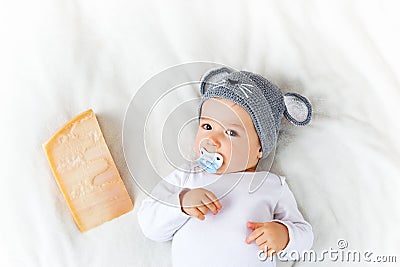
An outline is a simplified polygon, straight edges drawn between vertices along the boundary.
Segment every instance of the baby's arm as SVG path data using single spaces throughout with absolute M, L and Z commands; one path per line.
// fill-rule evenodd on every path
M 280 198 L 277 203 L 274 214 L 274 218 L 273 222 L 278 222 L 286 226 L 288 230 L 289 237 L 289 241 L 287 245 L 284 249 L 287 258 L 289 253 L 294 250 L 300 253 L 304 250 L 310 249 L 313 243 L 313 238 L 314 238 L 311 225 L 306 221 L 304 219 L 302 215 L 298 209 L 296 201 L 293 195 L 286 182 L 285 183 L 283 179 L 284 184 L 283 185 L 282 192 Z
M 175 184 L 182 184 L 184 172 L 175 171 L 158 183 L 151 193 L 152 196 L 157 198 L 157 200 L 151 197 L 147 197 L 142 203 L 137 214 L 138 218 L 139 224 L 145 236 L 155 241 L 166 241 L 171 240 L 176 231 L 191 217 L 181 210 L 179 195 L 182 190 L 177 186 L 172 185 Z
M 274 210 L 274 219 L 269 222 L 248 222 L 246 226 L 254 231 L 247 237 L 246 242 L 250 243 L 254 241 L 262 250 L 268 249 L 268 256 L 271 256 L 272 250 L 276 252 L 283 250 L 283 258 L 294 255 L 289 253 L 294 250 L 300 253 L 304 250 L 311 248 L 313 241 L 312 227 L 309 223 L 305 221 L 298 209 L 294 196 L 285 182 L 283 177 L 283 182 L 281 194 Z

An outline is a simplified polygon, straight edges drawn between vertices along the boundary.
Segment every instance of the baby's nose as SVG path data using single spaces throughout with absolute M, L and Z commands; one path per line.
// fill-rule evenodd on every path
M 216 142 L 215 142 L 211 139 L 210 138 L 206 138 L 201 141 L 199 146 L 204 148 L 210 153 L 215 153 L 217 151 L 217 147 Z

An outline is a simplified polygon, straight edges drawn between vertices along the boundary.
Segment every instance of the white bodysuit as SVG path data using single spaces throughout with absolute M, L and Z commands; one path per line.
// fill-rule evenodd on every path
M 245 240 L 252 230 L 247 227 L 247 221 L 258 222 L 278 221 L 287 226 L 290 240 L 284 251 L 289 255 L 290 251 L 295 250 L 300 253 L 304 250 L 311 248 L 313 241 L 312 229 L 309 223 L 305 221 L 298 209 L 293 195 L 285 182 L 285 178 L 268 172 L 243 172 L 218 175 L 200 171 L 191 173 L 175 170 L 156 185 L 151 194 L 156 200 L 150 197 L 143 201 L 138 212 L 138 220 L 145 236 L 156 241 L 167 241 L 172 239 L 172 262 L 174 267 L 187 266 L 275 266 L 276 257 L 270 258 L 264 261 L 260 260 L 258 254 L 260 249 L 254 242 L 247 244 Z M 184 213 L 180 207 L 179 194 L 183 188 L 193 189 L 199 187 L 204 188 L 212 192 L 219 198 L 222 208 L 215 216 L 209 210 L 205 220 L 201 221 Z M 258 182 L 268 176 L 256 192 L 249 193 L 249 185 L 253 177 Z

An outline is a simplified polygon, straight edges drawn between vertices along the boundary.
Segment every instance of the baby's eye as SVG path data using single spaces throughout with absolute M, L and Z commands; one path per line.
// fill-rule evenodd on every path
M 204 124 L 203 123 L 202 128 L 206 130 L 211 130 L 212 128 L 210 124 Z
M 227 130 L 226 133 L 230 136 L 237 136 L 237 133 L 233 130 Z

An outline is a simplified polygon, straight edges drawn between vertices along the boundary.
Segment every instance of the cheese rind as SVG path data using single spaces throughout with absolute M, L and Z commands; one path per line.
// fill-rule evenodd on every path
M 80 231 L 84 232 L 115 218 L 133 209 L 133 205 L 128 193 L 119 174 L 103 136 L 94 112 L 91 109 L 77 116 L 66 124 L 49 139 L 43 146 L 52 171 L 59 187 L 70 209 L 74 219 Z

